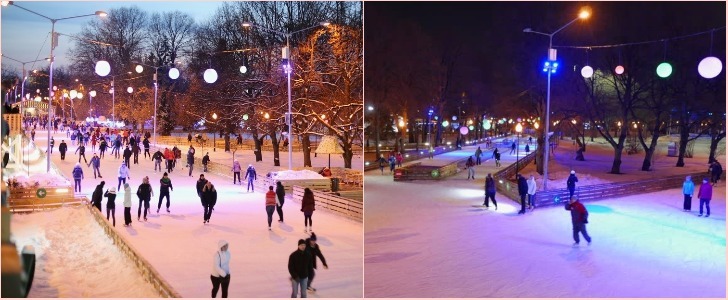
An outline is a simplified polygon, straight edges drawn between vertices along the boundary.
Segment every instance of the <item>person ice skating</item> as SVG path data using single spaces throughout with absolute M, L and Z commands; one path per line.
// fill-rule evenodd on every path
M 525 145 L 525 152 L 528 153 L 530 152 L 530 147 L 527 143 L 527 145 Z
M 238 160 L 234 160 L 233 165 L 231 170 L 233 173 L 233 177 L 234 181 L 233 184 L 236 184 L 236 182 L 240 183 L 242 186 L 242 182 L 240 178 L 241 166 Z
M 465 165 L 468 171 L 468 180 L 472 178 L 473 180 L 475 179 L 474 177 L 475 173 L 474 168 L 475 162 L 474 164 L 473 158 L 474 157 L 470 156 L 467 161 Z
M 33 128 L 31 131 L 31 140 L 34 141 L 35 134 L 35 130 Z
M 147 221 L 147 215 L 149 210 L 151 197 L 153 196 L 153 190 L 149 182 L 149 178 L 145 176 L 142 181 L 142 184 L 138 188 L 136 193 L 139 199 L 138 221 L 141 221 L 142 206 L 144 211 L 144 221 Z
M 173 162 L 172 166 L 173 170 L 176 166 L 176 163 L 178 159 L 181 159 L 181 150 L 175 145 L 172 150 L 173 158 Z
M 208 152 L 203 156 L 202 160 L 203 168 L 203 172 L 207 172 L 208 170 L 208 164 L 210 160 L 209 156 L 209 152 Z
M 434 153 L 435 151 L 432 145 L 430 145 L 429 149 L 428 153 L 429 152 L 428 158 L 431 159 L 435 158 L 434 157 Z
M 272 220 L 275 209 L 279 204 L 277 200 L 276 194 L 274 190 L 273 186 L 269 186 L 269 191 L 266 193 L 265 198 L 265 205 L 267 216 L 268 225 L 269 227 L 269 231 L 273 229 L 271 227 L 272 225 Z
M 108 145 L 105 139 L 103 137 L 100 142 L 99 147 L 100 157 L 103 158 L 106 150 L 108 146 Z
M 485 182 L 485 200 L 483 204 L 487 208 L 485 209 L 489 208 L 489 199 L 492 200 L 495 207 L 495 210 L 497 210 L 497 203 L 495 199 L 496 190 L 494 178 L 493 178 L 491 173 L 488 173 Z
M 482 151 L 480 146 L 479 145 L 475 152 L 476 161 L 476 165 L 481 165 L 481 159 Z
M 59 150 L 62 162 L 64 159 L 65 161 L 65 157 L 67 150 L 67 145 L 63 139 L 62 141 L 59 145 Z
M 122 183 L 126 183 L 126 181 L 130 178 L 129 175 L 129 171 L 128 167 L 125 162 L 122 162 L 121 166 L 119 167 L 118 174 L 118 182 L 117 189 L 120 188 Z
M 301 238 L 298 242 L 298 249 L 289 256 L 288 265 L 288 270 L 290 275 L 290 279 L 292 283 L 292 291 L 291 298 L 296 298 L 298 295 L 299 286 L 300 288 L 300 294 L 301 298 L 307 298 L 307 293 L 308 273 L 311 259 L 309 254 L 305 253 L 306 245 L 306 241 Z
M 535 208 L 534 201 L 535 194 L 537 190 L 537 184 L 534 176 L 532 175 L 531 175 L 528 181 L 528 207 L 529 209 L 533 209 Z
M 132 151 L 130 149 L 128 145 L 126 147 L 125 145 L 125 150 L 123 152 L 123 157 L 124 161 L 128 168 L 130 168 L 130 160 L 132 155 Z
M 255 168 L 250 164 L 247 170 L 244 178 L 247 179 L 248 184 L 247 188 L 248 192 L 254 192 L 254 180 L 257 180 L 257 174 Z
M 403 157 L 403 155 L 399 152 L 398 151 L 395 157 L 397 165 L 397 167 L 402 167 Z M 309 281 L 310 283 L 310 280 Z
M 573 238 L 575 242 L 572 246 L 578 246 L 580 241 L 579 237 L 579 233 L 581 233 L 590 245 L 592 240 L 588 234 L 586 229 L 586 225 L 588 222 L 588 212 L 582 203 L 579 202 L 577 197 L 570 197 L 570 201 L 565 204 L 565 209 L 571 211 L 571 216 L 573 228 Z
M 306 247 L 305 252 L 309 255 L 311 262 L 309 265 L 309 275 L 307 285 L 307 290 L 315 293 L 316 289 L 312 287 L 312 283 L 315 277 L 315 271 L 317 268 L 317 257 L 320 259 L 324 267 L 324 269 L 328 269 L 328 266 L 319 246 L 316 242 L 318 237 L 312 232 L 310 238 L 306 239 Z
M 204 219 L 203 223 L 209 223 L 210 218 L 215 205 L 217 200 L 217 192 L 213 184 L 208 180 L 202 190 L 202 198 L 204 210 Z
M 575 190 L 575 185 L 578 180 L 577 176 L 575 175 L 575 171 L 571 169 L 570 174 L 567 180 L 567 189 L 569 190 L 570 196 L 569 195 L 570 198 L 573 197 Z
M 396 164 L 396 160 L 395 155 L 390 155 L 389 159 L 390 173 L 391 175 L 394 172 Z
M 196 189 L 198 196 L 202 202 L 202 190 L 208 181 L 204 176 L 204 174 L 200 174 L 198 181 L 196 183 Z
M 88 166 L 93 166 L 94 176 L 95 180 L 97 177 L 97 173 L 99 178 L 102 178 L 100 171 L 100 159 L 96 153 L 94 153 L 94 155 L 91 160 L 87 165 Z
M 157 212 L 158 213 L 161 208 L 162 202 L 165 196 L 167 200 L 166 204 L 167 212 L 170 213 L 170 190 L 174 191 L 173 190 L 173 187 L 171 181 L 172 180 L 168 177 L 168 173 L 165 172 L 160 180 L 160 191 L 158 207 Z
M 703 207 L 705 204 L 706 212 L 705 218 L 710 217 L 710 208 L 709 203 L 712 198 L 712 186 L 709 182 L 708 178 L 704 178 L 698 192 L 698 197 L 700 200 L 700 206 L 699 217 L 703 216 Z
M 133 158 L 133 162 L 134 164 L 138 164 L 138 159 L 140 151 L 140 148 L 138 143 L 134 143 L 131 148 L 132 150 Z
M 167 148 L 165 148 L 164 153 L 165 154 L 163 154 L 166 161 L 166 168 L 168 173 L 171 173 L 173 169 L 174 157 L 174 153 L 173 155 L 172 151 Z
M 378 161 L 379 161 L 379 165 L 382 176 L 383 175 L 383 171 L 385 166 L 387 163 L 387 162 L 383 155 L 381 155 Z
M 83 171 L 81 167 L 80 163 L 81 162 L 77 163 L 72 171 L 72 173 L 74 181 L 74 192 L 79 193 L 81 192 L 81 180 L 85 178 L 84 177 Z
M 493 157 L 495 161 L 496 167 L 500 167 L 501 165 L 500 160 L 501 156 L 500 151 L 499 153 L 497 146 L 494 150 L 493 155 Z
M 157 172 L 157 170 L 162 171 L 161 163 L 163 158 L 163 156 L 162 152 L 158 149 L 157 150 L 152 156 L 152 158 L 154 162 L 154 171 Z
M 131 189 L 128 183 L 124 183 L 124 199 L 123 203 L 124 207 L 124 216 L 125 226 L 130 226 L 132 222 L 131 211 L 132 202 L 131 199 Z
M 228 249 L 229 247 L 227 241 L 221 239 L 218 243 L 218 251 L 216 251 L 214 258 L 213 266 L 210 278 L 212 283 L 211 297 L 215 299 L 220 286 L 222 286 L 222 298 L 227 298 L 228 294 L 228 289 L 230 282 L 230 265 L 231 255 Z
M 188 176 L 191 177 L 192 177 L 193 168 L 194 162 L 194 155 L 195 151 L 193 147 L 191 145 L 190 147 L 187 154 L 187 164 L 189 168 L 189 172 Z
M 285 189 L 281 182 L 279 180 L 276 184 L 276 194 L 278 201 L 276 208 L 277 213 L 279 217 L 279 218 L 278 222 L 283 222 L 283 212 L 282 207 L 284 203 L 285 195 Z
M 107 204 L 106 208 L 107 216 L 107 221 L 111 217 L 113 221 L 112 224 L 115 228 L 115 206 L 116 190 L 113 186 L 108 189 L 104 195 L 107 199 Z
M 99 185 L 97 185 L 93 193 L 92 194 L 91 200 L 91 204 L 99 210 L 99 212 L 102 212 L 101 207 L 102 202 L 103 198 L 103 190 L 105 183 L 105 181 L 101 181 Z
M 524 176 L 520 174 L 517 175 L 517 179 L 518 193 L 520 198 L 521 208 L 518 214 L 525 214 L 526 210 L 526 197 L 528 193 L 528 184 Z
M 516 151 L 516 142 L 514 141 L 513 143 L 512 141 L 511 150 L 509 154 L 514 154 Z
M 82 157 L 83 157 L 84 163 L 88 163 L 86 158 L 85 155 L 85 146 L 82 144 L 80 144 L 76 151 L 74 152 L 79 154 L 79 158 L 78 162 L 80 163 Z
M 683 210 L 687 212 L 691 210 L 692 196 L 694 192 L 695 187 L 691 176 L 686 176 L 685 182 L 683 184 L 683 193 L 684 197 Z
M 189 144 L 191 144 L 192 140 L 192 136 L 191 133 L 188 133 L 188 135 L 187 139 Z
M 312 232 L 312 215 L 315 210 L 315 201 L 313 193 L 309 188 L 305 188 L 304 193 L 302 200 L 302 206 L 301 210 L 304 214 L 304 222 L 305 228 L 304 232 Z
M 151 159 L 152 156 L 150 152 L 150 144 L 149 139 L 145 137 L 142 142 L 144 149 L 144 158 L 146 159 L 148 155 Z

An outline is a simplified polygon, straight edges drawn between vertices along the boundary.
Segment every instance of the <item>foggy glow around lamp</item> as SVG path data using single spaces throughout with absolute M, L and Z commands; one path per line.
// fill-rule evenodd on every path
M 581 75 L 585 78 L 590 78 L 593 76 L 594 72 L 593 68 L 589 66 L 584 66 L 581 70 Z
M 177 79 L 179 77 L 180 73 L 178 69 L 176 68 L 171 68 L 169 71 L 168 76 L 172 79 Z
M 110 72 L 110 65 L 107 61 L 101 60 L 97 62 L 95 66 L 95 72 L 99 75 L 103 77 L 103 76 L 107 76 Z
M 205 82 L 210 83 L 214 83 L 218 79 L 218 75 L 216 71 L 215 70 L 210 68 L 205 71 L 203 75 Z
M 620 65 L 618 65 L 615 69 L 615 73 L 619 75 L 623 74 L 624 72 L 624 67 Z

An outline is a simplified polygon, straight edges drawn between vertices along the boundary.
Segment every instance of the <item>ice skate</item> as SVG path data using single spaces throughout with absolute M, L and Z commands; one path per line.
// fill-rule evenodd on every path
M 575 247 L 579 247 L 579 243 L 574 243 L 573 242 L 572 247 L 577 248 Z
M 167 208 L 167 212 L 170 213 L 172 212 Z
M 309 292 L 315 292 L 316 290 L 316 289 L 310 286 L 308 286 L 307 289 Z

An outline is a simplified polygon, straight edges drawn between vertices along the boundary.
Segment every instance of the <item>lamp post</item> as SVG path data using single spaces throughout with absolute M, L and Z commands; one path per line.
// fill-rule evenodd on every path
M 292 110 L 291 87 L 291 79 L 292 67 L 290 63 L 290 37 L 294 34 L 315 28 L 319 26 L 327 26 L 331 24 L 328 22 L 321 22 L 317 25 L 312 26 L 292 32 L 284 32 L 269 28 L 264 27 L 254 24 L 251 22 L 243 22 L 242 27 L 256 27 L 262 30 L 280 34 L 286 37 L 286 47 L 282 48 L 283 64 L 283 68 L 287 75 L 287 79 L 288 111 L 285 120 L 287 124 L 289 141 L 288 146 L 288 160 L 289 170 L 292 170 L 292 146 L 293 142 L 292 125 Z
M 213 151 L 216 152 L 216 133 L 217 132 L 213 131 Z M 215 121 L 214 120 L 214 124 L 218 124 L 216 122 L 218 117 L 216 113 L 213 113 L 212 117 Z
M 525 28 L 522 32 L 544 35 L 549 37 L 548 60 L 545 64 L 544 70 L 547 74 L 547 96 L 546 111 L 544 133 L 544 140 L 545 142 L 543 164 L 544 175 L 543 190 L 547 190 L 548 178 L 548 171 L 549 149 L 550 146 L 549 141 L 550 113 L 551 79 L 551 74 L 554 73 L 558 65 L 556 62 L 556 49 L 552 49 L 552 44 L 553 36 L 580 19 L 587 19 L 591 14 L 590 8 L 584 7 L 579 14 L 579 16 L 561 27 L 552 33 L 545 33 L 531 30 L 531 28 Z
M 50 149 L 51 132 L 52 122 L 51 116 L 52 104 L 53 70 L 54 56 L 53 51 L 58 43 L 58 35 L 55 31 L 55 24 L 57 21 L 70 19 L 90 16 L 94 16 L 94 15 L 103 17 L 107 16 L 107 13 L 102 11 L 96 11 L 95 13 L 62 18 L 55 19 L 17 5 L 12 1 L 6 1 L 8 2 L 3 2 L 4 6 L 11 5 L 44 18 L 50 21 L 52 25 L 51 32 L 50 58 L 49 73 L 49 96 L 48 115 L 47 142 L 47 149 Z M 50 172 L 51 156 L 47 154 L 47 172 Z
M 517 123 L 515 130 L 516 130 L 517 134 L 517 148 L 516 146 L 517 154 L 517 160 L 516 177 L 518 176 L 519 172 L 519 162 L 520 156 L 519 158 L 520 139 L 520 135 L 523 130 L 521 123 Z
M 89 117 L 93 117 L 92 114 L 92 98 L 96 96 L 96 92 L 97 91 L 93 90 L 89 92 Z
M 7 56 L 5 54 L 1 54 L 1 56 L 10 60 L 20 63 L 22 66 L 22 75 L 23 79 L 21 85 L 21 99 L 24 99 L 25 95 L 24 89 L 26 78 L 27 80 L 25 65 L 29 63 L 40 62 L 40 61 L 49 60 L 48 58 L 36 60 L 25 62 L 20 61 Z M 17 99 L 14 100 L 17 101 Z
M 140 63 L 141 62 L 136 62 L 138 66 L 134 69 L 139 73 L 143 72 L 143 67 L 141 66 L 145 66 L 156 69 L 153 77 L 154 85 L 154 109 L 153 132 L 153 145 L 157 146 L 156 142 L 157 122 L 157 116 L 158 106 L 157 102 L 158 92 L 158 69 L 164 66 L 152 66 Z M 172 78 L 172 75 L 170 75 L 170 78 L 174 79 L 176 78 Z

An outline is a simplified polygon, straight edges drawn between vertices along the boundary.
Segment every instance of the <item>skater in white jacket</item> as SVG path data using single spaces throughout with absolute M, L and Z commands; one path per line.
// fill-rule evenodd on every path
M 528 197 L 528 208 L 532 210 L 533 209 L 535 208 L 533 201 L 535 194 L 537 190 L 538 189 L 537 184 L 533 175 L 532 174 L 527 182 L 528 188 L 528 193 L 527 191 Z
M 228 243 L 224 240 L 220 240 L 218 243 L 218 249 L 214 256 L 214 263 L 210 277 L 213 285 L 211 296 L 212 298 L 216 298 L 216 293 L 222 284 L 222 298 L 227 298 L 229 284 L 230 282 L 230 273 L 229 264 L 231 257 L 230 253 L 228 250 Z

